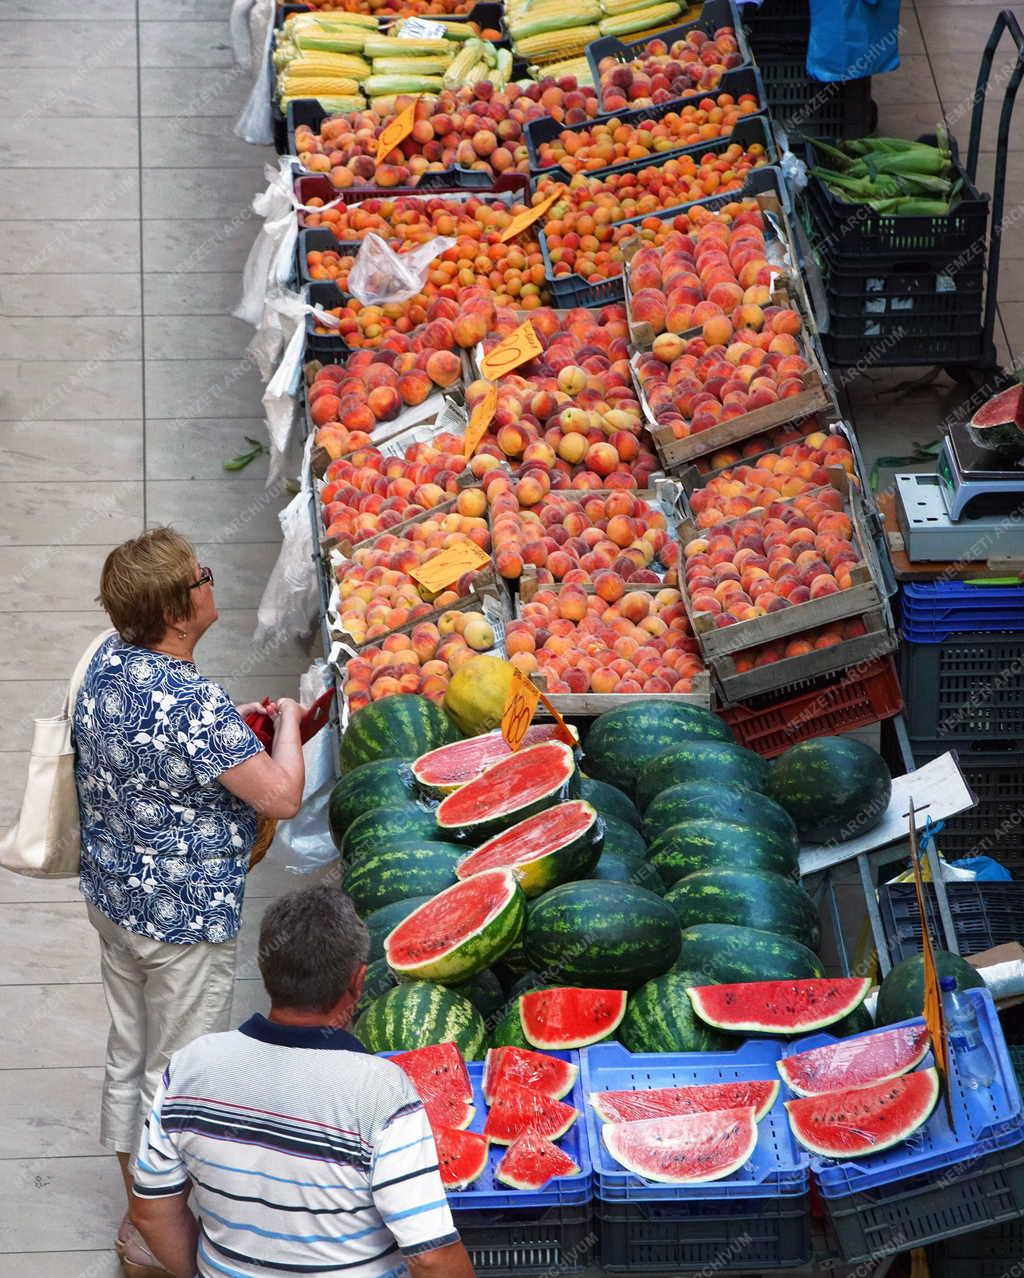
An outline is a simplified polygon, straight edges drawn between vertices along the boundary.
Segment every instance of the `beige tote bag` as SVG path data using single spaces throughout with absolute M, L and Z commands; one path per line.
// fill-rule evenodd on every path
M 0 865 L 13 872 L 30 877 L 61 878 L 78 876 L 80 866 L 79 810 L 74 771 L 75 756 L 72 741 L 72 724 L 75 702 L 90 661 L 100 646 L 114 631 L 110 629 L 99 635 L 88 647 L 71 677 L 62 715 L 55 718 L 35 720 L 27 781 L 18 821 L 0 843 Z

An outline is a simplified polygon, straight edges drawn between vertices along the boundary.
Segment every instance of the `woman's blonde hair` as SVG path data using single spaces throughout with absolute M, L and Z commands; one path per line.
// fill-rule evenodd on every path
M 189 587 L 195 576 L 196 553 L 189 541 L 170 528 L 160 526 L 116 547 L 108 556 L 102 569 L 99 599 L 119 634 L 127 642 L 145 646 L 158 642 L 167 631 L 167 618 L 186 620 L 193 616 L 194 607 Z

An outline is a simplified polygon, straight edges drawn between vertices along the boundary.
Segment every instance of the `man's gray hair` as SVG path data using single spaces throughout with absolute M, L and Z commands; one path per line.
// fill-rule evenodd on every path
M 306 888 L 283 897 L 271 904 L 264 914 L 260 931 L 258 961 L 263 981 L 273 1006 L 309 1011 L 328 1012 L 335 1006 L 349 987 L 358 968 L 367 961 L 369 936 L 366 926 L 358 917 L 350 897 L 338 887 L 324 884 Z

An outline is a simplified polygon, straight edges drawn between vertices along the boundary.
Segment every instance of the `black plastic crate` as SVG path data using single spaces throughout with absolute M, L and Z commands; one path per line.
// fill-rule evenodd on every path
M 951 1239 L 940 1248 L 931 1249 L 928 1259 L 932 1278 L 986 1278 L 991 1274 L 995 1278 L 998 1270 L 999 1278 L 1004 1278 L 1012 1264 L 1024 1261 L 1024 1217 L 1019 1219 Z
M 330 335 L 315 332 L 316 317 L 308 313 L 305 317 L 306 331 L 306 359 L 318 358 L 331 362 L 343 359 L 350 351 L 348 344 L 341 335 Z M 344 305 L 348 298 L 333 281 L 321 281 L 306 285 L 306 302 L 319 306 L 325 310 L 330 310 Z
M 975 331 L 971 333 L 935 331 L 930 335 L 923 333 L 903 335 L 898 324 L 894 324 L 886 333 L 875 336 L 852 336 L 821 333 L 822 347 L 827 363 L 839 367 L 895 367 L 915 365 L 968 365 L 987 368 L 991 365 L 990 346 L 982 330 L 980 313 L 975 322 Z
M 807 134 L 843 138 L 861 137 L 873 130 L 877 115 L 871 96 L 871 79 L 867 77 L 838 82 L 813 81 L 806 73 L 806 40 L 801 46 L 781 46 L 777 49 L 754 46 L 754 58 L 761 72 L 770 110 L 781 127 L 787 131 L 795 129 Z
M 593 1265 L 597 1247 L 590 1202 L 571 1206 L 556 1206 L 545 1209 L 506 1209 L 453 1212 L 455 1224 L 469 1253 L 476 1274 L 496 1278 L 577 1273 Z
M 809 0 L 770 0 L 767 4 L 757 5 L 751 4 L 743 6 L 743 19 L 749 43 L 755 58 L 760 58 L 763 54 L 788 49 L 792 52 L 794 45 L 800 44 L 805 50 L 809 40 L 811 20 Z
M 1024 633 L 977 633 L 952 636 L 937 644 L 903 643 L 900 650 L 900 677 L 905 699 L 908 731 L 913 738 L 933 739 L 972 752 L 980 747 L 985 752 L 1005 752 L 1004 747 L 996 744 L 999 739 L 1024 742 Z
M 1024 882 L 992 882 L 974 883 L 953 882 L 946 884 L 946 894 L 957 940 L 958 951 L 963 955 L 975 954 L 1001 944 L 1020 941 L 1024 914 Z M 879 909 L 892 963 L 921 952 L 921 923 L 914 884 L 886 884 L 878 889 Z M 926 884 L 926 907 L 930 936 L 939 944 L 944 936 L 934 887 Z M 941 848 L 943 840 L 941 832 L 937 839 Z

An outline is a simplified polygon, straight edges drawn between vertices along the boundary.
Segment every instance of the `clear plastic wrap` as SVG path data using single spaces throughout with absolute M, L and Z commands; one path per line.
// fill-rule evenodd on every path
M 280 552 L 264 591 L 259 607 L 254 642 L 258 645 L 280 642 L 283 635 L 290 635 L 303 642 L 308 641 L 317 626 L 320 602 L 319 587 L 316 574 L 310 507 L 312 495 L 305 477 L 300 490 L 279 515 L 283 538 Z M 308 465 L 303 464 L 302 471 L 304 477 L 308 475 Z M 311 436 L 306 443 L 307 453 L 312 445 Z
M 254 211 L 263 218 L 263 225 L 253 244 L 243 270 L 242 298 L 232 314 L 256 326 L 260 324 L 264 314 L 264 307 L 269 291 L 288 284 L 294 272 L 294 254 L 298 231 L 293 183 L 293 157 L 283 156 L 278 158 L 277 166 L 266 165 L 264 171 L 268 184 L 266 190 L 253 198 L 252 205 Z
M 273 144 L 273 134 L 271 108 L 271 94 L 270 53 L 274 30 L 275 0 L 251 0 L 248 15 L 249 57 L 238 58 L 242 24 L 236 17 L 234 5 L 231 14 L 231 35 L 236 57 L 240 63 L 250 62 L 258 55 L 261 61 L 253 67 L 256 73 L 250 95 L 234 127 L 234 133 L 248 143 Z M 246 7 L 245 0 L 240 0 L 242 9 Z
M 456 245 L 456 240 L 449 237 L 436 237 L 406 253 L 398 254 L 376 233 L 371 232 L 363 240 L 348 278 L 348 292 L 363 305 L 380 305 L 408 300 L 420 292 L 426 281 L 430 265 L 437 256 Z

